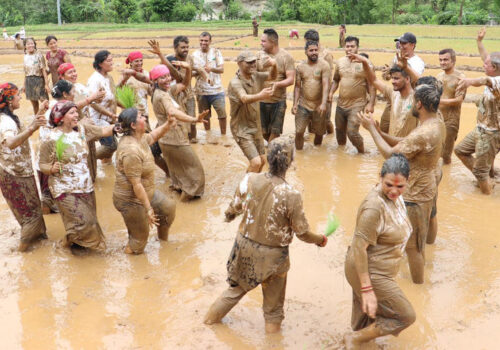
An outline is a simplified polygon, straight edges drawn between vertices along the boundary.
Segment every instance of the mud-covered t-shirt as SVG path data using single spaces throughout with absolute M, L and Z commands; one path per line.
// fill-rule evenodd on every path
M 43 56 L 40 52 L 36 51 L 35 53 L 31 54 L 24 54 L 24 68 L 25 76 L 36 76 L 43 77 L 43 72 L 46 68 L 45 58 Z
M 270 72 L 272 68 L 271 67 L 263 68 L 263 66 L 266 61 L 266 57 L 272 58 L 276 60 L 277 72 L 277 78 L 273 81 L 268 81 L 264 84 L 264 88 L 271 86 L 273 82 L 278 82 L 286 79 L 286 71 L 295 71 L 295 63 L 292 55 L 285 50 L 280 48 L 278 53 L 275 55 L 270 54 L 260 51 L 257 55 L 257 70 L 260 71 Z M 268 99 L 261 101 L 268 103 L 275 103 L 281 101 L 286 100 L 286 87 L 276 88 L 273 95 Z
M 333 79 L 339 84 L 339 97 L 337 103 L 339 107 L 347 109 L 355 107 L 362 107 L 366 105 L 368 101 L 367 97 L 369 84 L 368 83 L 366 74 L 361 63 L 357 62 L 352 62 L 348 57 L 344 56 L 338 60 Z
M 281 178 L 273 176 L 268 173 L 247 173 L 236 190 L 234 197 L 226 213 L 237 214 L 242 213 L 243 215 L 238 231 L 245 237 L 264 245 L 275 247 L 284 247 L 290 244 L 294 235 L 303 236 L 308 234 L 309 226 L 304 213 L 300 192 L 295 189 Z
M 446 132 L 444 122 L 437 116 L 422 123 L 407 136 L 397 144 L 395 151 L 403 154 L 408 158 L 410 165 L 410 173 L 408 181 L 408 187 L 404 195 L 404 201 L 419 203 L 432 200 L 435 196 L 437 191 L 436 174 L 436 169 L 441 153 Z
M 368 263 L 368 270 L 370 274 L 375 274 L 391 278 L 395 278 L 399 270 L 401 260 L 404 254 L 405 248 L 412 231 L 411 223 L 407 215 L 405 204 L 402 196 L 398 197 L 396 201 L 392 201 L 383 194 L 380 183 L 369 192 L 357 211 L 356 226 L 353 238 L 353 242 L 361 238 L 369 244 L 367 249 Z M 349 254 L 353 254 L 353 250 L 349 249 Z
M 414 98 L 412 91 L 407 97 L 402 97 L 399 91 L 394 91 L 392 87 L 386 85 L 383 91 L 382 91 L 385 97 L 390 103 L 391 109 L 390 114 L 389 135 L 400 137 L 406 137 L 411 131 L 417 127 L 418 119 L 412 115 L 412 109 Z
M 259 93 L 263 88 L 264 82 L 269 78 L 269 73 L 265 72 L 254 72 L 249 80 L 245 79 L 241 73 L 237 71 L 236 75 L 230 82 L 228 88 L 228 96 L 230 104 L 230 112 L 231 118 L 230 125 L 231 131 L 234 137 L 248 138 L 249 136 L 257 134 L 260 129 L 260 111 L 259 102 L 247 103 L 243 103 L 240 98 L 245 95 L 251 95 Z
M 194 65 L 196 68 L 203 69 L 207 66 L 210 68 L 215 68 L 218 66 L 223 65 L 224 61 L 223 57 L 221 53 L 218 49 L 213 48 L 209 48 L 208 52 L 203 52 L 199 49 L 194 52 L 192 57 L 193 59 Z M 210 84 L 204 80 L 201 76 L 198 77 L 196 83 L 195 87 L 197 95 L 214 95 L 220 93 L 224 91 L 222 84 L 221 74 L 212 72 L 211 71 L 208 75 L 212 82 L 212 84 Z
M 102 127 L 97 126 L 86 123 L 85 125 L 79 124 L 76 131 L 74 130 L 68 133 L 64 133 L 58 128 L 51 129 L 50 133 L 42 142 L 40 149 L 40 168 L 44 165 L 50 167 L 54 162 L 58 161 L 61 165 L 61 173 L 49 175 L 49 188 L 53 197 L 56 198 L 65 193 L 89 193 L 93 191 L 93 182 L 90 175 L 87 158 L 89 154 L 87 142 L 101 138 L 103 133 Z M 62 140 L 66 146 L 62 155 L 61 159 L 57 160 L 56 149 L 56 143 L 63 134 L 64 136 Z
M 134 136 L 123 136 L 119 141 L 116 153 L 116 177 L 113 195 L 119 199 L 128 202 L 132 202 L 138 204 L 142 204 L 140 200 L 135 195 L 132 184 L 128 179 L 135 178 L 139 179 L 145 190 L 150 201 L 152 200 L 155 188 L 155 178 L 154 174 L 155 168 L 154 158 L 148 143 L 153 140 L 149 134 L 144 134 L 140 142 Z
M 486 86 L 478 104 L 477 121 L 478 126 L 482 127 L 489 131 L 495 131 L 500 130 L 500 94 L 496 94 L 495 91 L 500 91 L 500 76 L 495 77 L 490 77 L 486 78 L 492 83 L 492 89 Z
M 16 136 L 24 130 L 23 125 L 19 128 L 12 118 L 5 114 L 0 114 L 0 167 L 9 174 L 14 176 L 27 177 L 32 176 L 33 174 L 31 151 L 29 139 L 27 139 L 19 146 L 13 149 L 6 146 L 6 142 L 7 138 Z
M 115 95 L 116 93 L 116 87 L 113 78 L 109 73 L 105 76 L 100 73 L 95 71 L 88 80 L 87 87 L 90 92 L 97 92 L 101 89 L 104 89 L 105 95 L 101 101 L 96 103 L 108 111 L 116 114 L 117 104 Z M 96 125 L 106 126 L 111 124 L 112 120 L 109 116 L 102 114 L 96 110 L 91 105 L 89 109 L 90 115 Z
M 296 81 L 300 83 L 299 105 L 309 110 L 313 111 L 321 105 L 323 94 L 323 89 L 322 81 L 325 77 L 329 82 L 331 75 L 330 68 L 327 62 L 322 59 L 318 59 L 317 63 L 311 65 L 306 62 L 299 64 L 296 69 Z M 329 94 L 326 90 L 324 93 Z
M 174 100 L 169 92 L 157 88 L 153 94 L 153 109 L 158 121 L 158 125 L 162 125 L 168 121 L 168 110 L 172 107 L 179 109 L 179 105 Z M 189 145 L 189 141 L 186 128 L 185 123 L 178 121 L 176 127 L 171 129 L 163 136 L 159 139 L 159 143 L 176 146 L 183 145 Z
M 465 78 L 465 75 L 461 72 L 455 69 L 454 72 L 450 74 L 446 74 L 445 72 L 440 72 L 436 77 L 443 85 L 443 93 L 441 97 L 443 99 L 453 99 L 460 96 L 465 96 L 464 92 L 457 91 L 457 87 L 459 80 Z M 440 106 L 439 109 L 444 119 L 446 125 L 450 124 L 458 128 L 461 111 L 461 104 L 456 106 Z
M 151 85 L 138 80 L 132 76 L 127 80 L 126 85 L 130 87 L 135 91 L 137 98 L 137 102 L 135 108 L 144 115 L 147 116 L 149 115 L 147 99 L 148 95 L 150 95 L 152 91 Z M 143 70 L 142 72 L 145 76 L 149 76 L 147 71 Z

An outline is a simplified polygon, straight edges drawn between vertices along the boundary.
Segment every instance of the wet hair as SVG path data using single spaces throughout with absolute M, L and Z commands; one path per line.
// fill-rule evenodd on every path
M 419 100 L 421 102 L 423 107 L 430 112 L 437 112 L 439 106 L 439 102 L 443 93 L 443 88 L 440 82 L 436 78 L 429 76 L 418 78 L 417 82 L 414 95 L 416 104 Z
M 187 36 L 181 35 L 182 36 L 177 36 L 175 37 L 173 42 L 174 48 L 177 48 L 181 42 L 185 42 L 183 43 L 189 44 L 189 40 Z
M 347 36 L 345 39 L 346 44 L 348 42 L 356 41 L 354 42 L 356 42 L 356 46 L 359 47 L 359 38 L 358 38 L 354 36 Z
M 268 29 L 264 29 L 263 34 L 267 35 L 268 38 L 271 42 L 278 43 L 279 38 L 278 34 L 275 29 L 271 28 L 266 28 Z
M 369 59 L 369 55 L 365 53 L 360 53 L 360 55 L 368 59 Z
M 118 122 L 120 123 L 121 131 L 124 135 L 131 135 L 133 132 L 133 128 L 132 130 L 131 124 L 136 122 L 138 115 L 138 110 L 135 108 L 127 108 L 121 112 L 118 118 Z
M 69 94 L 72 88 L 73 88 L 73 84 L 67 80 L 61 79 L 56 83 L 52 89 L 51 94 L 54 99 L 60 99 L 64 97 L 63 93 Z
M 27 37 L 29 38 L 25 38 L 23 41 L 24 48 L 24 52 L 26 52 L 26 44 L 30 39 L 34 44 L 35 52 L 37 49 L 37 45 L 35 39 L 32 37 Z
M 0 108 L 0 114 L 4 114 L 10 117 L 16 124 L 19 130 L 20 126 L 20 121 L 19 117 L 12 112 L 9 107 L 7 103 L 4 108 Z M 17 89 L 18 91 L 18 87 L 15 84 L 11 83 L 10 82 L 11 87 Z
M 95 70 L 100 71 L 101 69 L 100 64 L 102 64 L 108 57 L 108 56 L 112 54 L 107 50 L 99 50 L 95 55 L 94 59 L 93 66 Z
M 319 42 L 320 39 L 318 31 L 314 29 L 310 29 L 305 32 L 304 37 L 306 40 L 307 41 L 314 41 Z
M 200 37 L 203 37 L 208 36 L 211 42 L 212 36 L 209 32 L 204 31 L 204 33 L 203 31 L 200 35 Z
M 305 50 L 307 51 L 310 46 L 318 46 L 318 42 L 316 41 L 307 41 L 305 45 Z
M 409 77 L 407 72 L 400 67 L 396 64 L 394 64 L 389 71 L 391 75 L 394 73 L 400 73 L 404 76 L 403 77 L 407 78 Z
M 490 58 L 491 64 L 495 66 L 496 67 L 496 71 L 500 71 L 500 52 L 493 52 L 490 54 Z
M 55 40 L 57 43 L 58 39 L 57 40 L 56 36 L 52 35 L 48 35 L 45 39 L 46 44 L 48 45 L 51 40 Z
M 410 171 L 410 165 L 408 160 L 403 154 L 399 153 L 393 153 L 383 164 L 379 175 L 383 178 L 387 174 L 395 174 L 395 175 L 399 174 L 408 179 Z
M 439 94 L 442 95 L 443 91 L 443 86 L 442 82 L 441 82 L 434 77 L 432 76 L 423 76 L 418 79 L 415 85 L 417 88 L 417 86 L 425 84 L 433 86 L 437 89 L 438 89 Z
M 450 48 L 446 48 L 448 49 L 443 49 L 439 51 L 439 55 L 449 54 L 452 61 L 455 62 L 456 62 L 456 54 L 454 50 Z
M 273 175 L 277 176 L 284 175 L 289 167 L 291 162 L 285 146 L 281 144 L 272 144 L 268 152 L 267 158 L 269 166 L 269 172 Z M 293 161 L 293 154 L 291 158 Z M 292 150 L 293 153 L 293 147 Z

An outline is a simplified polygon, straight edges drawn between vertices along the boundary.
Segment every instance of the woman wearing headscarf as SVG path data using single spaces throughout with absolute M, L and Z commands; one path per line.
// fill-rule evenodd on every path
M 133 89 L 137 97 L 137 101 L 135 108 L 146 118 L 147 128 L 147 132 L 151 132 L 151 127 L 149 119 L 149 113 L 147 97 L 152 95 L 153 89 L 152 81 L 149 78 L 149 73 L 143 69 L 143 54 L 139 51 L 134 51 L 129 54 L 125 62 L 130 68 L 122 70 L 122 78 L 118 86 L 126 85 Z M 170 176 L 165 160 L 161 157 L 161 150 L 157 141 L 150 146 L 156 165 L 165 172 L 166 176 Z
M 136 108 L 127 108 L 118 116 L 122 135 L 119 142 L 116 154 L 116 178 L 113 196 L 113 202 L 115 207 L 122 215 L 128 231 L 129 240 L 124 252 L 131 254 L 139 254 L 143 252 L 148 240 L 150 226 L 158 225 L 158 238 L 166 241 L 168 237 L 168 231 L 175 217 L 175 202 L 166 196 L 160 191 L 155 189 L 155 165 L 150 146 L 176 125 L 175 117 L 169 117 L 168 121 L 149 133 L 146 133 L 147 127 L 147 120 Z
M 206 324 L 218 323 L 239 301 L 246 293 L 262 284 L 265 329 L 267 333 L 279 332 L 284 315 L 284 305 L 287 275 L 290 265 L 288 248 L 294 236 L 307 243 L 313 243 L 321 247 L 327 245 L 327 236 L 311 232 L 303 210 L 301 194 L 285 180 L 286 173 L 293 160 L 294 150 L 294 139 L 286 136 L 282 136 L 269 142 L 269 150 L 267 158 L 269 165 L 269 173 L 247 173 L 237 188 L 233 199 L 225 213 L 227 222 L 234 220 L 237 215 L 243 215 L 235 241 L 227 263 L 228 281 L 229 286 L 211 306 L 204 320 Z
M 40 158 L 40 170 L 49 177 L 49 187 L 52 195 L 55 200 L 62 217 L 66 232 L 64 245 L 77 249 L 83 247 L 88 248 L 103 249 L 105 245 L 102 230 L 97 221 L 94 189 L 88 166 L 88 149 L 87 142 L 100 138 L 109 136 L 113 134 L 113 126 L 100 126 L 78 123 L 78 112 L 77 107 L 73 102 L 64 100 L 56 103 L 50 114 L 50 123 L 53 127 L 49 136 L 41 143 Z
M 21 227 L 21 240 L 18 250 L 25 251 L 36 238 L 41 237 L 46 238 L 46 229 L 41 208 L 41 204 L 34 176 L 29 138 L 38 128 L 46 123 L 44 113 L 48 106 L 48 102 L 43 103 L 38 113 L 28 127 L 24 127 L 18 116 L 14 114 L 15 110 L 20 108 L 21 97 L 18 88 L 12 83 L 0 84 L 0 189 L 11 211 Z
M 354 332 L 346 335 L 344 339 L 347 349 L 358 349 L 362 344 L 378 337 L 391 334 L 396 336 L 415 321 L 415 312 L 395 280 L 412 228 L 402 195 L 406 189 L 410 170 L 409 162 L 403 154 L 394 154 L 385 161 L 380 172 L 380 181 L 367 195 L 358 210 L 354 235 L 346 257 L 345 268 L 346 277 L 353 290 L 353 297 L 351 325 Z
M 167 121 L 170 114 L 183 123 L 179 122 L 176 126 L 167 132 L 159 141 L 162 154 L 166 161 L 170 174 L 173 189 L 181 192 L 181 200 L 189 200 L 202 195 L 204 191 L 205 179 L 204 171 L 202 165 L 190 144 L 188 136 L 188 132 L 190 128 L 190 124 L 194 122 L 203 122 L 206 115 L 210 112 L 207 110 L 199 114 L 197 118 L 191 117 L 181 110 L 181 106 L 173 99 L 182 87 L 180 83 L 176 85 L 170 90 L 170 84 L 172 80 L 169 70 L 165 65 L 156 65 L 150 73 L 150 78 L 154 83 L 155 88 L 152 99 L 154 111 L 160 125 Z M 188 72 L 185 77 L 185 80 L 191 79 L 190 66 L 185 62 L 173 61 L 180 65 L 184 64 Z

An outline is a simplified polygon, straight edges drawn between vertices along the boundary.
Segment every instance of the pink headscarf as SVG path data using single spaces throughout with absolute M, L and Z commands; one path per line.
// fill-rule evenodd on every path
M 154 81 L 158 79 L 158 78 L 170 73 L 170 72 L 167 66 L 161 64 L 156 66 L 150 71 L 149 78 L 150 76 L 150 80 Z
M 143 57 L 142 53 L 139 51 L 135 51 L 130 53 L 129 54 L 125 62 L 126 64 L 130 64 L 132 62 L 137 59 L 142 59 Z

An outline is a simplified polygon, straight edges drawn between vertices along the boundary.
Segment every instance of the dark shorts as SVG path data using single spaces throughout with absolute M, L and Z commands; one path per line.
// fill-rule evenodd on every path
M 212 105 L 215 110 L 219 119 L 226 119 L 225 102 L 225 95 L 223 92 L 218 94 L 212 95 L 197 95 L 198 109 L 199 113 L 200 113 L 206 110 L 211 110 Z M 211 118 L 211 111 L 207 117 L 207 118 Z
M 286 108 L 286 100 L 285 100 L 274 103 L 270 103 L 260 102 L 260 114 L 262 130 L 262 134 L 271 134 L 280 135 L 283 130 L 283 126 Z
M 249 161 L 261 155 L 265 155 L 265 148 L 263 138 L 256 135 L 250 135 L 250 134 L 245 137 L 235 137 L 236 142 L 241 149 Z
M 306 129 L 311 121 L 311 132 L 317 135 L 324 135 L 326 131 L 326 116 L 321 116 L 319 112 L 315 111 L 311 111 L 299 105 L 296 112 L 295 119 L 296 133 L 304 133 Z

